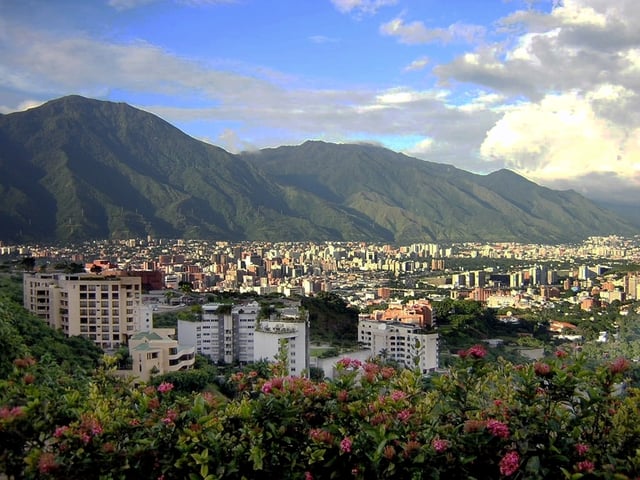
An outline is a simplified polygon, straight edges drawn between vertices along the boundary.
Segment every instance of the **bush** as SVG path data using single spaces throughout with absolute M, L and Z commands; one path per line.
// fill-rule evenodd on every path
M 557 356 L 532 364 L 516 365 L 503 360 L 488 362 L 483 346 L 475 346 L 459 353 L 459 362 L 445 374 L 432 378 L 426 391 L 423 377 L 417 372 L 396 369 L 378 363 L 341 359 L 336 380 L 315 382 L 305 378 L 282 376 L 275 367 L 267 378 L 256 370 L 233 374 L 229 381 L 235 385 L 236 398 L 225 402 L 209 393 L 183 395 L 167 380 L 156 386 L 136 386 L 114 377 L 106 367 L 82 381 L 50 365 L 42 365 L 30 359 L 17 359 L 9 378 L 0 382 L 0 470 L 19 478 L 148 478 L 267 479 L 391 478 L 406 479 L 471 478 L 493 479 L 592 478 L 636 478 L 640 473 L 639 438 L 640 390 L 624 386 L 630 363 L 620 358 L 591 370 L 582 358 L 558 352 Z

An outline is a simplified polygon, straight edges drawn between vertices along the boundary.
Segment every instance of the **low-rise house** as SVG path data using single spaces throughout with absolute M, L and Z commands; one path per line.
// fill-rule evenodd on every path
M 118 372 L 122 374 L 129 374 L 144 382 L 149 381 L 152 376 L 191 369 L 195 362 L 195 347 L 182 345 L 171 336 L 175 333 L 175 329 L 151 329 L 153 330 L 135 333 L 129 340 L 129 353 L 132 360 L 132 369 Z

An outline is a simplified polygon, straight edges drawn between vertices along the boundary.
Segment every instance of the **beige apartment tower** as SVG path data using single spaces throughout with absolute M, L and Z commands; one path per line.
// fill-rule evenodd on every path
M 25 308 L 40 317 L 53 328 L 60 330 L 67 336 L 81 335 L 93 341 L 96 345 L 105 350 L 113 350 L 127 344 L 129 337 L 139 330 L 142 316 L 141 291 L 141 278 L 133 276 L 106 276 L 89 274 L 41 273 L 25 273 L 23 279 Z

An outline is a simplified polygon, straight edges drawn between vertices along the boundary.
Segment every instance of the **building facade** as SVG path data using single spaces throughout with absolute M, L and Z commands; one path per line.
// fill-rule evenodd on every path
M 131 335 L 140 330 L 149 322 L 148 318 L 150 314 L 141 305 L 141 278 L 134 276 L 107 276 L 91 274 L 43 273 L 25 273 L 23 279 L 23 298 L 25 308 L 44 320 L 52 328 L 60 330 L 67 336 L 83 336 L 91 340 L 98 346 L 106 351 L 118 349 L 122 345 L 126 345 Z
M 301 309 L 298 302 L 290 302 L 289 306 L 264 310 L 256 301 L 236 305 L 214 304 L 203 305 L 202 318 L 198 321 L 178 320 L 178 336 L 181 343 L 195 347 L 196 352 L 204 355 L 217 362 L 246 364 L 262 360 L 273 361 L 285 358 L 291 375 L 301 375 L 307 372 L 309 367 L 309 336 L 308 313 Z
M 254 345 L 254 360 L 280 361 L 284 362 L 290 375 L 295 375 L 299 376 L 308 374 L 310 365 L 309 350 L 309 328 L 308 313 L 298 308 L 290 307 L 278 310 L 267 319 L 260 319 L 255 328 Z
M 195 361 L 195 347 L 181 345 L 171 336 L 175 333 L 175 329 L 152 329 L 154 330 L 135 333 L 129 340 L 129 351 L 132 361 L 132 370 L 119 372 L 123 374 L 129 374 L 144 382 L 148 382 L 153 375 L 159 375 L 193 368 Z
M 365 348 L 369 349 L 373 356 L 379 356 L 396 361 L 407 368 L 417 368 L 423 373 L 434 372 L 438 367 L 438 334 L 433 330 L 436 320 L 431 303 L 424 299 L 410 302 L 406 305 L 400 304 L 391 304 L 386 310 L 375 310 L 369 314 L 363 314 L 359 315 L 358 332 L 358 342 Z
M 418 325 L 394 321 L 388 322 L 360 318 L 358 325 L 358 341 L 364 347 L 369 349 L 372 355 L 395 361 L 407 368 L 413 369 L 417 368 L 424 374 L 435 371 L 438 367 L 438 334 L 434 332 L 428 332 Z

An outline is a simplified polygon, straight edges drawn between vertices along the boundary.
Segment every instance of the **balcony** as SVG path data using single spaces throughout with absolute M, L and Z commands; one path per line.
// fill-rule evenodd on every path
M 180 362 L 186 360 L 193 359 L 195 355 L 195 347 L 179 346 L 180 347 L 170 349 L 170 353 L 168 356 L 170 366 L 174 364 L 171 362 Z

